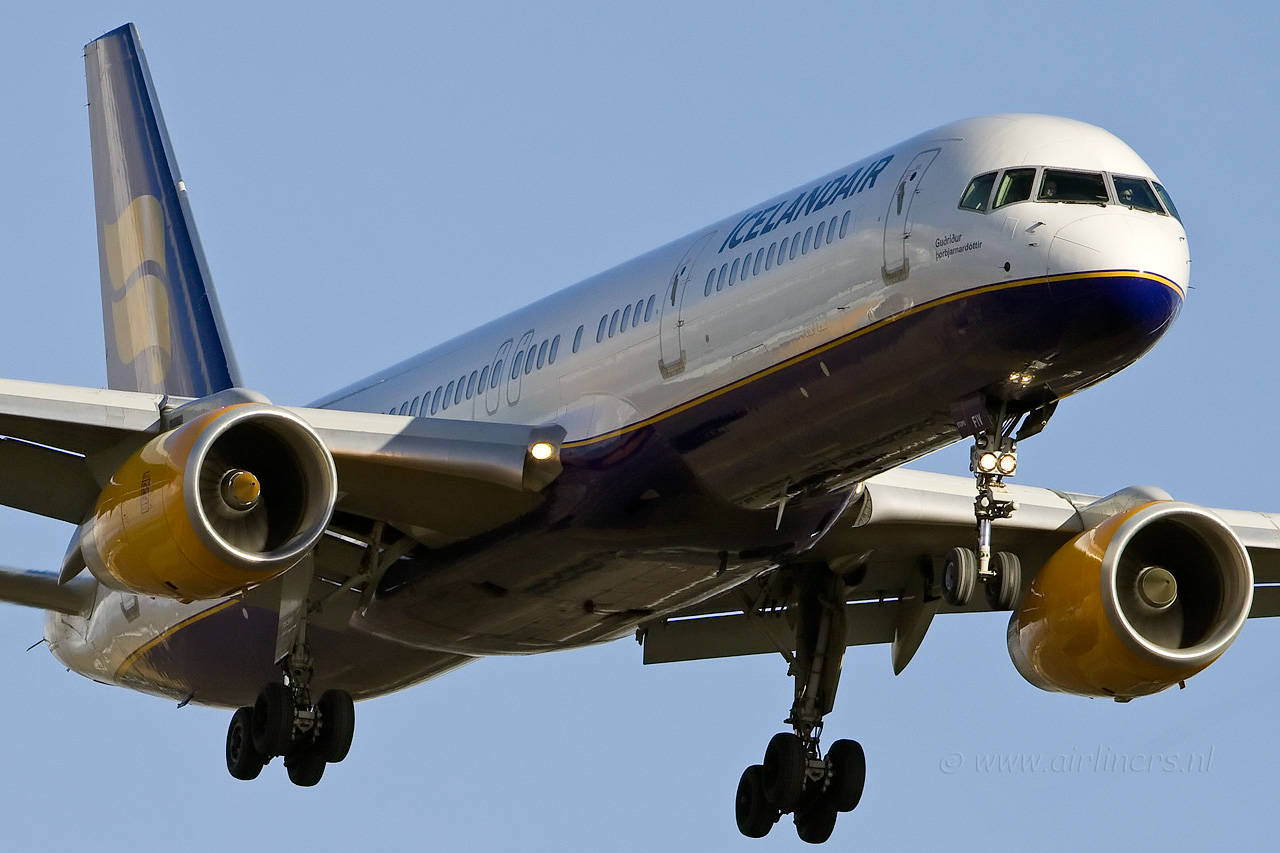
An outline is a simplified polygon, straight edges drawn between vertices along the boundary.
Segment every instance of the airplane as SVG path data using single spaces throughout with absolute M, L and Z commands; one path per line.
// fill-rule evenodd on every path
M 1015 485 L 1019 444 L 1046 429 L 1059 402 L 1125 368 L 1151 349 L 1179 315 L 1189 283 L 1188 239 L 1171 196 L 1143 159 L 1109 132 L 1074 119 L 1007 114 L 953 122 L 850 163 L 301 407 L 278 405 L 242 384 L 136 28 L 129 23 L 87 44 L 85 54 L 108 387 L 100 390 L 0 379 L 0 503 L 76 526 L 56 573 L 0 569 L 0 600 L 46 610 L 45 640 L 59 662 L 91 679 L 179 701 L 232 709 L 225 750 L 229 774 L 248 781 L 279 757 L 294 784 L 312 786 L 350 751 L 356 703 L 428 680 L 484 656 L 536 653 L 638 637 L 645 664 L 774 653 L 787 659 L 794 688 L 785 721 L 735 790 L 735 819 L 743 835 L 762 838 L 787 814 L 802 841 L 821 844 L 862 797 L 867 763 L 857 740 L 821 741 L 849 645 L 887 644 L 896 673 L 908 666 L 938 613 L 1009 611 L 1008 654 L 1025 680 L 1042 689 L 1125 702 L 1181 684 L 1224 654 L 1248 617 L 1280 615 L 1280 522 L 1274 514 L 1195 507 L 1149 486 L 1101 497 Z M 962 440 L 972 448 L 967 476 L 907 471 L 902 464 Z

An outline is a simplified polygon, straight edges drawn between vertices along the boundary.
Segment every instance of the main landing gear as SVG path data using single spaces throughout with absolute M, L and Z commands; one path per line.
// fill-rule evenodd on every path
M 313 786 L 319 782 L 327 764 L 340 762 L 348 755 L 353 736 L 355 720 L 353 699 L 346 691 L 326 690 L 314 704 L 310 687 L 314 669 L 306 633 L 306 621 L 304 617 L 300 622 L 293 648 L 282 662 L 286 681 L 266 684 L 252 707 L 242 707 L 233 714 L 226 740 L 226 759 L 228 771 L 236 779 L 253 780 L 273 757 L 282 756 L 289 778 L 296 786 Z
M 796 654 L 790 660 L 790 673 L 795 679 L 794 702 L 787 721 L 793 731 L 776 734 L 769 742 L 762 763 L 745 769 L 738 784 L 735 806 L 737 826 L 746 837 L 764 837 L 783 814 L 792 813 L 799 838 L 810 843 L 822 843 L 830 837 L 839 813 L 852 811 L 859 803 L 865 782 L 865 757 L 862 747 L 853 740 L 836 740 L 823 755 L 819 743 L 824 717 L 833 708 L 846 641 L 844 579 L 821 565 L 804 570 L 794 623 Z

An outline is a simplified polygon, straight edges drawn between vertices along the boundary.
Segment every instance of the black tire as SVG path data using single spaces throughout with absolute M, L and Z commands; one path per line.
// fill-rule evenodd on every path
M 316 785 L 321 780 L 326 766 L 326 762 L 323 756 L 313 748 L 304 748 L 296 750 L 285 757 L 285 764 L 289 779 L 293 784 L 303 787 L 310 787 Z
M 806 753 L 800 738 L 793 733 L 783 732 L 775 735 L 770 741 L 765 753 L 763 765 L 763 779 L 765 795 L 770 803 L 780 812 L 786 813 L 794 810 L 802 795 L 806 771 Z
M 992 557 L 990 567 L 996 576 L 987 580 L 985 592 L 988 603 L 993 610 L 1006 611 L 1013 609 L 1019 597 L 1021 578 L 1020 560 L 1016 555 L 1008 552 L 997 552 Z
M 778 819 L 778 811 L 770 804 L 765 796 L 763 784 L 763 769 L 761 765 L 752 765 L 743 772 L 738 785 L 735 801 L 735 818 L 739 830 L 745 837 L 758 838 L 765 837 Z
M 961 607 L 966 605 L 972 597 L 977 581 L 977 556 L 971 549 L 958 547 L 950 550 L 944 559 L 943 580 L 943 592 L 947 601 L 954 606 Z
M 260 773 L 267 760 L 256 748 L 253 742 L 253 707 L 242 707 L 233 714 L 226 739 L 226 761 L 228 770 L 231 776 L 237 779 L 246 781 L 255 779 Z
M 292 691 L 284 684 L 276 682 L 267 685 L 259 695 L 253 709 L 252 721 L 253 743 L 259 753 L 267 757 L 287 754 L 292 748 L 294 712 Z
M 865 784 L 866 768 L 864 749 L 856 740 L 837 740 L 831 745 L 826 756 L 831 777 L 826 793 L 827 802 L 839 812 L 849 812 L 854 810 L 860 801 Z
M 808 807 L 796 813 L 794 819 L 797 835 L 802 841 L 812 844 L 820 844 L 826 842 L 833 832 L 837 817 L 837 810 L 824 800 L 820 799 Z
M 327 763 L 339 763 L 348 755 L 354 734 L 355 720 L 354 704 L 349 692 L 338 690 L 329 690 L 322 694 L 317 706 L 320 718 L 320 729 L 315 741 L 315 748 Z

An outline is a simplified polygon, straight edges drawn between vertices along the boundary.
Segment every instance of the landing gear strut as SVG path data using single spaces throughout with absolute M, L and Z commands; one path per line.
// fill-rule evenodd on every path
M 825 715 L 833 709 L 846 642 L 844 579 L 822 565 L 803 569 L 794 624 L 796 654 L 790 660 L 790 673 L 795 679 L 794 702 L 786 722 L 793 730 L 776 734 L 769 742 L 762 764 L 749 766 L 740 779 L 735 802 L 736 820 L 741 833 L 749 837 L 764 837 L 783 814 L 793 813 L 797 834 L 808 843 L 822 843 L 831 835 L 839 812 L 853 811 L 861 797 L 865 780 L 865 757 L 861 746 L 853 740 L 836 740 L 823 756 L 819 743 Z
M 311 686 L 314 669 L 307 632 L 306 608 L 304 606 L 292 648 L 281 662 L 285 680 L 266 684 L 252 707 L 242 707 L 233 714 L 226 741 L 226 758 L 228 770 L 233 777 L 243 780 L 253 780 L 273 757 L 282 756 L 290 780 L 298 786 L 313 786 L 320 781 L 327 763 L 338 763 L 348 755 L 354 731 L 354 706 L 352 698 L 346 691 L 327 690 L 313 704 Z
M 991 552 L 992 525 L 995 520 L 1011 518 L 1017 508 L 1014 502 L 1006 498 L 1005 478 L 1015 475 L 1018 466 L 1017 443 L 1042 431 L 1057 407 L 1056 400 L 1027 413 L 1015 435 L 1018 417 L 1005 424 L 1003 415 L 994 418 L 988 406 L 971 407 L 967 417 L 958 422 L 974 440 L 970 455 L 970 470 L 977 481 L 974 508 L 977 531 L 977 549 L 953 548 L 944 558 L 942 583 L 943 595 L 954 606 L 967 606 L 978 582 L 983 582 L 988 605 L 995 610 L 1011 610 L 1017 601 L 1021 582 L 1021 566 L 1016 554 L 1008 552 Z

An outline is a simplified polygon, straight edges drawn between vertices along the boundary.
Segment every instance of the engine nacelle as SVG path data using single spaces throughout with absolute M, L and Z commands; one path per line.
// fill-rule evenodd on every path
M 251 403 L 228 406 L 202 415 L 150 441 L 123 464 L 99 497 L 91 523 L 83 526 L 82 547 L 86 563 L 97 578 L 110 586 L 187 601 L 223 597 L 277 576 L 299 562 L 317 542 L 329 522 L 336 500 L 336 473 L 332 456 L 312 428 L 297 416 L 271 405 Z
M 1015 667 L 1030 683 L 1045 690 L 1125 700 L 1158 692 L 1193 676 L 1217 659 L 1236 638 L 1250 612 L 1253 594 L 1253 573 L 1248 553 L 1232 529 L 1210 511 L 1187 503 L 1160 501 L 1123 512 L 1082 533 L 1054 554 L 1037 574 L 1009 622 L 1008 645 Z

